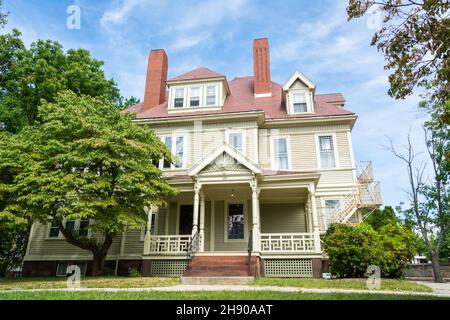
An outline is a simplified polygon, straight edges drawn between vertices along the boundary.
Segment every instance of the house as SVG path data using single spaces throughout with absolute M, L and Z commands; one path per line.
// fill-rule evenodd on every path
M 268 39 L 255 39 L 253 50 L 254 75 L 240 77 L 230 80 L 222 74 L 207 68 L 198 68 L 168 80 L 168 58 L 164 50 L 152 50 L 149 56 L 144 100 L 126 111 L 136 113 L 136 124 L 151 127 L 177 158 L 173 165 L 161 159 L 158 165 L 168 182 L 179 190 L 179 194 L 168 201 L 165 207 L 147 209 L 148 223 L 140 229 L 129 229 L 115 239 L 108 255 L 108 264 L 113 274 L 126 274 L 131 268 L 140 270 L 146 276 L 235 276 L 251 275 L 295 277 L 320 277 L 327 267 L 327 259 L 320 242 L 330 223 L 358 223 L 363 219 L 362 208 L 377 208 L 381 203 L 379 184 L 373 180 L 371 163 L 367 162 L 358 170 L 353 153 L 351 132 L 357 118 L 355 114 L 345 109 L 345 99 L 341 93 L 317 94 L 315 83 L 298 70 L 282 85 L 271 80 Z M 24 265 L 24 273 L 30 275 L 64 275 L 69 264 L 79 264 L 83 272 L 89 267 L 90 253 L 66 243 L 56 226 L 37 224 L 33 225 Z M 82 230 L 88 221 L 67 221 L 73 228 Z

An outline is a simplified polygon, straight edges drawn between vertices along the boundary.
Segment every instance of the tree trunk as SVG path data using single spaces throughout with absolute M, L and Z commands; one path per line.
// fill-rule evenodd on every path
M 94 253 L 93 258 L 91 274 L 91 276 L 100 276 L 104 275 L 104 270 L 106 259 L 107 252 L 103 254 L 100 252 L 96 252 L 98 253 Z
M 93 251 L 93 263 L 92 267 L 91 276 L 100 276 L 104 275 L 105 271 L 104 269 L 105 267 L 106 257 L 109 249 L 112 244 L 113 240 L 113 235 L 106 235 L 105 239 L 99 250 L 97 250 Z
M 434 281 L 437 283 L 444 283 L 444 281 L 442 275 L 440 271 L 440 266 L 438 258 L 436 254 L 434 253 L 433 252 L 431 259 L 432 257 L 432 265 L 434 276 Z

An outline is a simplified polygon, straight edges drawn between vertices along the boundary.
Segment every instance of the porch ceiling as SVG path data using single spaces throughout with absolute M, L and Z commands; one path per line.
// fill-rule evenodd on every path
M 302 202 L 300 203 L 306 202 L 308 195 L 308 188 L 288 188 L 286 189 L 262 189 L 260 193 L 260 197 L 259 198 L 261 203 L 280 203 L 284 202 L 284 203 L 288 202 L 293 203 Z

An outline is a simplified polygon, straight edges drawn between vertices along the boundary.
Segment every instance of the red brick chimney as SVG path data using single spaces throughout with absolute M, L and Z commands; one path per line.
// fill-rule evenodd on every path
M 143 111 L 147 110 L 165 102 L 166 98 L 166 84 L 168 72 L 168 59 L 166 53 L 162 48 L 157 50 L 152 50 L 149 55 L 147 73 L 146 83 L 143 107 Z
M 270 64 L 269 49 L 268 38 L 262 38 L 260 39 L 255 39 L 253 47 L 254 67 L 254 90 L 255 96 L 270 96 L 271 94 Z

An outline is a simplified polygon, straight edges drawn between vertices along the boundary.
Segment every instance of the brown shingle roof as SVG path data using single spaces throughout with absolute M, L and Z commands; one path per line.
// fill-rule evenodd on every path
M 186 73 L 179 75 L 173 78 L 169 79 L 169 81 L 179 81 L 188 80 L 205 79 L 212 78 L 225 77 L 224 75 L 204 67 L 200 67 L 200 68 L 195 69 Z
M 287 113 L 281 84 L 273 82 L 271 84 L 272 97 L 262 98 L 254 98 L 253 77 L 248 77 L 240 77 L 228 82 L 230 93 L 226 99 L 222 110 L 212 111 L 203 111 L 175 113 L 169 113 L 167 109 L 167 102 L 142 112 L 142 103 L 128 108 L 126 111 L 137 113 L 137 119 L 147 119 L 170 118 L 182 117 L 198 115 L 221 114 L 255 111 L 264 111 L 267 119 L 300 118 L 308 118 L 328 116 L 355 115 L 353 113 L 333 104 L 337 101 L 345 101 L 344 97 L 340 94 L 317 94 L 314 98 L 315 113 L 311 114 L 289 115 Z

